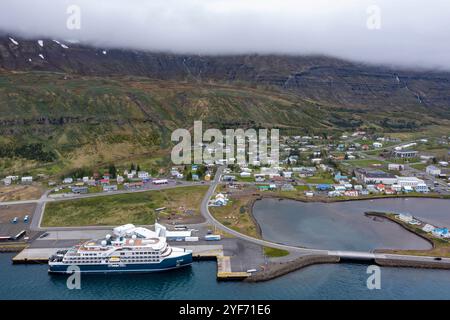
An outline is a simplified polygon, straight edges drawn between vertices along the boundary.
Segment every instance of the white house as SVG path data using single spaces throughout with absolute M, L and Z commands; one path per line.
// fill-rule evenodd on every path
M 404 186 L 403 188 L 406 193 L 413 192 L 414 191 L 412 186 Z
M 441 161 L 440 160 L 439 165 L 443 167 L 446 167 L 450 164 L 446 161 Z
M 249 172 L 241 172 L 240 175 L 242 177 L 251 177 L 251 173 Z
M 65 184 L 69 184 L 73 183 L 73 178 L 69 177 L 68 177 L 64 179 L 63 182 Z
M 124 181 L 125 180 L 123 176 L 119 175 L 117 177 L 117 182 L 118 184 L 122 184 Z
M 424 193 L 428 193 L 429 191 L 429 189 L 427 185 L 425 184 L 418 184 L 415 188 L 416 192 Z
M 400 164 L 399 164 L 392 163 L 388 164 L 388 170 L 393 171 L 399 171 L 404 170 L 404 165 Z
M 228 200 L 224 194 L 220 193 L 218 194 L 217 194 L 215 198 L 214 203 L 217 206 L 223 206 L 227 204 L 228 202 Z
M 383 144 L 379 142 L 374 142 L 373 145 L 374 148 L 382 148 L 383 146 Z
M 31 176 L 25 176 L 21 178 L 21 181 L 23 184 L 27 184 L 32 183 L 33 179 Z
M 138 178 L 143 179 L 148 179 L 150 176 L 148 172 L 144 171 L 139 171 L 138 174 Z
M 255 174 L 254 177 L 255 177 L 255 181 L 258 182 L 264 182 L 265 180 L 265 175 L 261 174 Z
M 431 232 L 436 228 L 433 225 L 427 224 L 422 228 L 423 231 L 429 233 L 427 232 Z
M 431 165 L 426 167 L 426 173 L 434 176 L 437 176 L 441 174 L 441 169 L 433 165 Z
M 293 172 L 289 171 L 284 171 L 282 174 L 284 177 L 289 179 L 293 177 L 292 176 Z
M 5 186 L 7 186 L 11 185 L 12 181 L 13 180 L 9 177 L 7 177 L 2 180 Z
M 408 214 L 400 214 L 396 217 L 398 217 L 398 219 L 404 222 L 411 222 L 413 219 L 412 215 Z

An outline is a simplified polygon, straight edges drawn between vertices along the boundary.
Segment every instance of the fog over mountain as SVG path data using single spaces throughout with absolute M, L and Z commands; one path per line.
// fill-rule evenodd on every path
M 0 5 L 0 30 L 5 33 L 27 37 L 39 37 L 75 40 L 102 47 L 119 48 L 194 54 L 290 54 L 294 55 L 321 54 L 370 63 L 392 64 L 397 66 L 450 69 L 450 42 L 448 36 L 450 32 L 450 1 L 446 0 L 302 0 L 63 0 L 1 0 Z M 80 8 L 80 29 L 67 29 L 67 20 L 72 17 L 68 10 L 73 4 Z

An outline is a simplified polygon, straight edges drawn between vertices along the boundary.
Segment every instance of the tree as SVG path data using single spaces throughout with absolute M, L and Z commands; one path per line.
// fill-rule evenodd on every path
M 115 179 L 117 176 L 117 170 L 114 164 L 110 164 L 109 169 L 110 178 Z

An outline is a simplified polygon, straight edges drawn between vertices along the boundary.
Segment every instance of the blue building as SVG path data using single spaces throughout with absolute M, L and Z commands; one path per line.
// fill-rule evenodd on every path
M 328 184 L 321 184 L 319 185 L 315 188 L 319 191 L 327 191 L 332 190 L 333 186 L 332 188 L 332 185 Z

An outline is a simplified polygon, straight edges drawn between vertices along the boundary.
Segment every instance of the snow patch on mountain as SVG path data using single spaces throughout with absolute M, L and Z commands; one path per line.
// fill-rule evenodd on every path
M 14 39 L 15 38 L 9 37 L 9 38 L 9 39 L 13 44 L 18 45 L 20 44 Z

